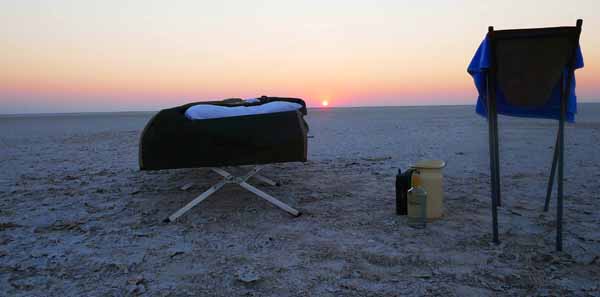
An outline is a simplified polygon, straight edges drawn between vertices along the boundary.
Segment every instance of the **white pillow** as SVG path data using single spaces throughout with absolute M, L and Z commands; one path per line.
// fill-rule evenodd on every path
M 231 117 L 249 115 L 263 114 L 281 112 L 293 111 L 302 108 L 302 105 L 297 103 L 282 101 L 275 101 L 270 103 L 254 106 L 240 106 L 230 107 L 206 104 L 200 104 L 192 106 L 186 110 L 185 115 L 188 119 L 194 120 L 198 120 Z

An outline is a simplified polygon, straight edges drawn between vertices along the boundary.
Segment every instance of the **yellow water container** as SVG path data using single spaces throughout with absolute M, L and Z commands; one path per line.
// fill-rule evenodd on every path
M 441 160 L 422 160 L 411 166 L 414 170 L 413 175 L 418 175 L 422 186 L 427 192 L 427 219 L 435 219 L 440 218 L 443 214 L 443 177 L 442 170 L 447 164 Z

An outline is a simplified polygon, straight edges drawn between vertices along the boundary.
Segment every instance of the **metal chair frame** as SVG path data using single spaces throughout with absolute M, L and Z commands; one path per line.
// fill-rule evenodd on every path
M 497 82 L 496 78 L 497 64 L 495 52 L 496 32 L 491 25 L 488 29 L 488 36 L 490 44 L 490 52 L 491 56 L 490 67 L 486 73 L 487 83 L 486 90 L 487 96 L 487 103 L 490 157 L 491 196 L 492 204 L 492 220 L 493 230 L 492 235 L 494 243 L 499 244 L 497 207 L 501 206 L 499 150 L 497 106 L 496 95 L 496 88 Z M 564 176 L 564 126 L 566 115 L 566 109 L 567 99 L 570 93 L 572 86 L 571 74 L 574 70 L 575 51 L 567 65 L 566 77 L 562 73 L 561 80 L 567 84 L 561 83 L 560 113 L 558 130 L 552 165 L 551 171 L 548 183 L 544 211 L 548 210 L 556 170 L 558 170 L 557 183 L 557 219 L 556 242 L 556 250 L 560 252 L 563 248 L 563 218 L 564 188 L 563 184 Z M 537 34 L 542 34 L 549 35 L 553 32 L 544 32 L 544 28 L 540 29 L 510 30 L 513 33 L 524 33 L 517 38 L 527 38 L 527 30 L 535 30 Z M 577 34 L 575 42 L 574 51 L 577 47 L 582 25 L 582 21 L 580 18 L 576 23 Z M 547 28 L 551 30 L 556 28 Z

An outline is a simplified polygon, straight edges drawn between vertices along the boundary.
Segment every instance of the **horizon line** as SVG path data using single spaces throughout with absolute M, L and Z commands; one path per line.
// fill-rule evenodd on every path
M 41 116 L 80 115 L 103 114 L 114 113 L 112 114 L 141 113 L 158 112 L 164 109 L 151 110 L 129 110 L 107 111 L 79 111 L 57 112 L 36 112 L 14 113 L 0 113 L 0 117 L 8 117 L 31 116 L 39 115 Z M 369 105 L 347 106 L 307 106 L 306 109 L 316 109 L 320 110 L 333 109 L 341 109 L 364 108 L 390 108 L 392 107 L 397 108 L 399 107 L 404 108 L 427 107 L 447 107 L 470 106 L 475 106 L 476 104 L 426 104 L 422 105 Z M 600 104 L 598 101 L 585 101 L 577 102 L 580 104 Z

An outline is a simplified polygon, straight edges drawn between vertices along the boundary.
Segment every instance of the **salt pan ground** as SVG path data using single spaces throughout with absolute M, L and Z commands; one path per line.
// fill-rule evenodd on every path
M 600 296 L 600 104 L 581 104 L 577 123 L 566 127 L 566 182 L 564 252 L 554 252 L 555 199 L 548 214 L 542 211 L 557 123 L 552 121 L 500 117 L 500 142 L 503 206 L 500 210 L 500 245 L 491 244 L 491 231 L 487 134 L 486 120 L 474 114 L 473 106 L 322 109 L 309 110 L 309 162 L 271 165 L 263 173 L 284 184 L 274 188 L 253 180 L 257 186 L 304 212 L 296 219 L 232 184 L 169 225 L 161 221 L 220 178 L 204 168 L 140 173 L 137 166 L 139 132 L 153 113 L 128 113 L 0 117 L 0 296 L 397 296 L 414 295 L 437 296 Z M 445 217 L 421 229 L 408 228 L 406 218 L 394 215 L 394 176 L 397 169 L 426 158 L 445 159 Z M 181 191 L 180 186 L 194 181 L 194 187 Z

